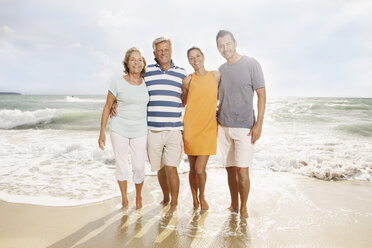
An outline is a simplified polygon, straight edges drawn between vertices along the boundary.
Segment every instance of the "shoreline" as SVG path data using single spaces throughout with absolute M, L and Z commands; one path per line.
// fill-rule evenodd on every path
M 243 221 L 239 216 L 226 210 L 230 202 L 225 169 L 207 169 L 208 176 L 206 188 L 206 198 L 210 206 L 207 212 L 193 211 L 191 195 L 188 183 L 188 174 L 180 174 L 180 187 L 179 204 L 177 214 L 170 218 L 164 216 L 167 209 L 158 204 L 161 199 L 161 191 L 155 176 L 146 176 L 143 192 L 143 209 L 134 210 L 134 193 L 129 193 L 130 208 L 127 212 L 120 210 L 120 198 L 116 197 L 105 201 L 83 205 L 67 207 L 54 207 L 4 202 L 0 200 L 0 247 L 162 247 L 338 247 L 368 247 L 372 240 L 372 193 L 371 189 L 372 181 L 324 181 L 297 175 L 260 170 L 251 170 L 251 190 L 248 202 L 248 212 L 250 217 Z

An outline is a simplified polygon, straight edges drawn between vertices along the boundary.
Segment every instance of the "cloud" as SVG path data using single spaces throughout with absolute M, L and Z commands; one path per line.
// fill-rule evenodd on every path
M 108 10 L 104 9 L 106 10 L 101 10 L 98 21 L 99 26 L 102 28 L 107 28 L 113 31 L 120 31 L 126 28 L 129 28 L 134 26 L 138 26 L 141 24 L 141 20 L 138 18 L 131 17 L 131 16 L 130 12 L 123 10 L 116 11 L 110 10 Z
M 89 53 L 94 60 L 98 63 L 99 63 L 99 70 L 94 73 L 92 75 L 96 82 L 98 82 L 103 85 L 108 86 L 108 84 L 112 78 L 116 75 L 121 75 L 123 70 L 123 67 L 104 52 L 102 51 L 89 51 Z
M 95 93 L 106 92 L 107 82 L 113 76 L 122 72 L 122 59 L 126 50 L 133 45 L 142 49 L 149 65 L 153 58 L 151 44 L 153 39 L 161 35 L 169 35 L 174 42 L 173 59 L 177 65 L 185 67 L 192 72 L 186 57 L 186 50 L 193 45 L 201 47 L 206 57 L 206 69 L 216 69 L 225 62 L 216 49 L 215 36 L 219 29 L 230 29 L 237 38 L 239 52 L 256 58 L 263 67 L 268 88 L 267 92 L 271 95 L 307 95 L 318 96 L 327 94 L 357 96 L 371 96 L 370 83 L 371 74 L 372 42 L 372 2 L 365 0 L 328 2 L 319 0 L 254 0 L 250 1 L 236 0 L 145 1 L 139 0 L 127 2 L 110 0 L 103 2 L 82 0 L 77 2 L 36 0 L 31 3 L 26 1 L 19 5 L 9 0 L 0 11 L 0 64 L 2 71 L 0 78 L 2 88 L 18 86 L 36 93 L 38 90 L 61 89 L 65 92 L 82 90 L 81 93 Z M 28 86 L 36 82 L 44 82 L 42 88 Z
M 82 45 L 81 44 L 77 42 L 78 43 L 73 43 L 68 46 L 68 48 L 74 49 L 77 48 L 82 48 Z
M 8 26 L 5 25 L 1 27 L 1 31 L 4 33 L 13 33 L 16 31 L 14 30 Z

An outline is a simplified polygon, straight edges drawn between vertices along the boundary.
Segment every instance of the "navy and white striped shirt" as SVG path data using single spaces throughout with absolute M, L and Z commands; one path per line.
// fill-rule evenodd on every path
M 158 64 L 148 65 L 144 77 L 146 83 L 150 98 L 148 105 L 147 117 L 148 119 L 148 129 L 153 130 L 181 130 L 183 129 L 181 112 L 182 114 L 182 102 L 181 98 L 182 88 L 182 80 L 187 74 L 185 69 L 177 66 L 171 61 L 171 69 L 165 70 Z

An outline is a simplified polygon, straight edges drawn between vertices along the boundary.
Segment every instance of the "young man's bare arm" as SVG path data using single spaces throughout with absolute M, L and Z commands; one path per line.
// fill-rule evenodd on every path
M 255 124 L 248 135 L 251 136 L 251 143 L 253 144 L 259 139 L 261 135 L 263 122 L 265 110 L 266 100 L 266 91 L 264 87 L 256 90 L 257 96 L 258 96 L 257 105 L 257 109 L 258 111 L 257 116 L 257 120 Z

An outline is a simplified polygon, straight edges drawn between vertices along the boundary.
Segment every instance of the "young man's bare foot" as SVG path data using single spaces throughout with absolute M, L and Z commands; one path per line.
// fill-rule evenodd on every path
M 136 209 L 138 209 L 142 208 L 142 197 L 140 196 L 138 197 L 136 197 Z
M 201 211 L 202 210 L 208 210 L 209 208 L 209 206 L 204 197 L 200 197 L 199 201 L 200 200 Z
M 248 218 L 248 214 L 246 206 L 245 208 L 241 208 L 240 212 L 240 216 L 245 219 L 246 218 Z
M 129 202 L 127 198 L 123 198 L 122 201 L 122 208 L 124 209 L 128 209 L 129 207 Z
M 231 204 L 227 209 L 233 212 L 238 213 L 239 212 L 239 208 L 233 208 Z

